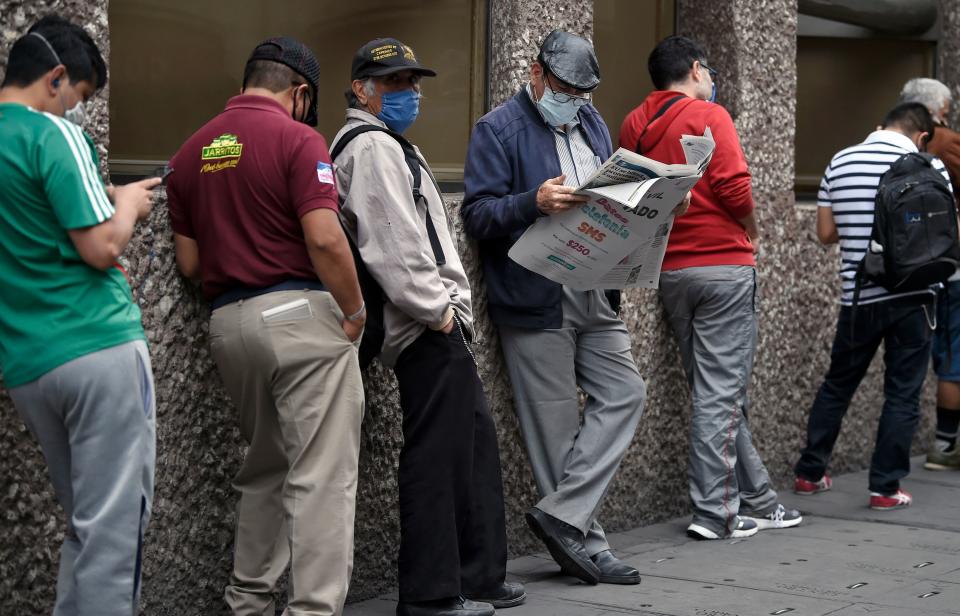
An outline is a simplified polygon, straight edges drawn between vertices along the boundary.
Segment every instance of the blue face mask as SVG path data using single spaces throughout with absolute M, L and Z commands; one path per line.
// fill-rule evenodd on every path
M 554 92 L 549 87 L 545 87 L 543 96 L 537 101 L 537 105 L 546 122 L 554 127 L 560 127 L 570 123 L 576 118 L 579 110 L 575 103 L 572 99 L 565 102 L 558 102 L 554 96 Z
M 717 87 L 715 82 L 712 85 L 712 92 L 710 97 L 707 102 L 716 102 L 717 91 Z
M 412 88 L 400 91 L 392 92 L 386 92 L 381 96 L 382 106 L 381 110 L 377 115 L 392 131 L 402 133 L 418 118 L 420 94 Z

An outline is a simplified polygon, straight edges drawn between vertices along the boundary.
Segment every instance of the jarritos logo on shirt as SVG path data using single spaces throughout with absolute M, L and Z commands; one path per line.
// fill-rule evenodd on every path
M 219 161 L 217 162 L 205 162 L 201 168 L 201 173 L 211 173 L 237 167 L 242 154 L 243 144 L 238 143 L 237 135 L 230 134 L 222 134 L 211 142 L 211 144 L 202 148 L 201 157 L 202 161 Z

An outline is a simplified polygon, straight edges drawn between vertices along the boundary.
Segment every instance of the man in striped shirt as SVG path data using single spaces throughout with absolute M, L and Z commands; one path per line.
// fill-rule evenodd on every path
M 106 190 L 100 179 L 95 145 L 79 126 L 85 102 L 106 84 L 106 65 L 96 45 L 80 27 L 55 17 L 45 17 L 13 45 L 0 92 L 0 265 L 0 370 L 15 407 L 43 451 L 56 495 L 66 514 L 67 526 L 61 552 L 54 616 L 127 616 L 136 613 L 143 537 L 152 506 L 155 439 L 153 378 L 139 311 L 124 276 L 115 264 L 136 226 L 151 211 L 151 191 L 158 178 Z
M 919 416 L 919 396 L 927 369 L 934 319 L 932 288 L 897 294 L 864 280 L 856 308 L 853 304 L 856 271 L 868 248 L 874 217 L 874 202 L 882 174 L 904 154 L 924 149 L 934 132 L 933 118 L 922 104 L 904 102 L 888 113 L 880 129 L 870 134 L 863 143 L 838 151 L 827 168 L 818 195 L 817 237 L 824 244 L 840 243 L 841 307 L 828 372 L 811 408 L 807 430 L 807 443 L 796 466 L 795 492 L 808 495 L 831 489 L 831 480 L 825 472 L 849 404 L 881 342 L 885 342 L 885 399 L 869 475 L 870 507 L 880 510 L 909 506 L 913 498 L 900 488 L 900 480 L 910 472 L 910 446 Z M 935 168 L 950 180 L 940 159 L 934 159 Z

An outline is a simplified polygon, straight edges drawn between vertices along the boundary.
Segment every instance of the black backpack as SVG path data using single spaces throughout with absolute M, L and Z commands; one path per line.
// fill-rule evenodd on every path
M 956 205 L 948 182 L 941 172 L 933 167 L 931 155 L 923 153 L 908 153 L 899 158 L 881 177 L 875 201 L 874 220 L 868 249 L 858 268 L 853 303 L 857 305 L 861 283 L 865 278 L 892 292 L 916 291 L 947 280 L 955 271 L 960 261 L 960 248 Z
M 345 229 L 355 263 L 359 283 L 367 310 L 367 316 L 358 355 L 361 369 L 366 369 L 372 361 L 381 352 L 385 337 L 384 313 L 383 306 L 387 299 L 380 285 L 365 266 L 357 246 Z M 412 144 L 396 132 L 374 125 L 365 124 L 346 131 L 330 152 L 331 159 L 336 159 L 350 141 L 362 133 L 376 131 L 387 133 L 397 141 L 403 150 L 405 161 L 413 177 L 412 192 L 415 204 L 419 204 L 424 198 L 421 191 L 421 172 L 420 161 Z M 445 257 L 431 217 L 428 210 L 426 218 L 427 234 L 437 265 L 445 265 Z

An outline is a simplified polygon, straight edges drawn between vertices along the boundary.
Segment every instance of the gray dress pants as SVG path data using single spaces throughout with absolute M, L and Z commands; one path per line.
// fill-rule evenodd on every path
M 629 333 L 600 291 L 578 292 L 564 288 L 562 328 L 538 330 L 500 327 L 500 337 L 514 395 L 514 404 L 541 499 L 536 506 L 543 511 L 585 532 L 585 547 L 591 556 L 610 549 L 602 529 L 596 518 L 606 491 L 632 439 L 641 416 L 646 396 L 646 388 L 633 360 Z M 586 401 L 581 421 L 577 384 L 585 391 Z
M 729 533 L 739 513 L 765 513 L 776 505 L 777 495 L 770 485 L 768 474 L 753 444 L 747 420 L 747 389 L 752 369 L 757 338 L 756 269 L 750 266 L 712 266 L 688 268 L 661 273 L 659 290 L 661 299 L 678 342 L 683 366 L 692 394 L 692 407 L 688 477 L 694 510 L 693 521 L 723 536 Z

